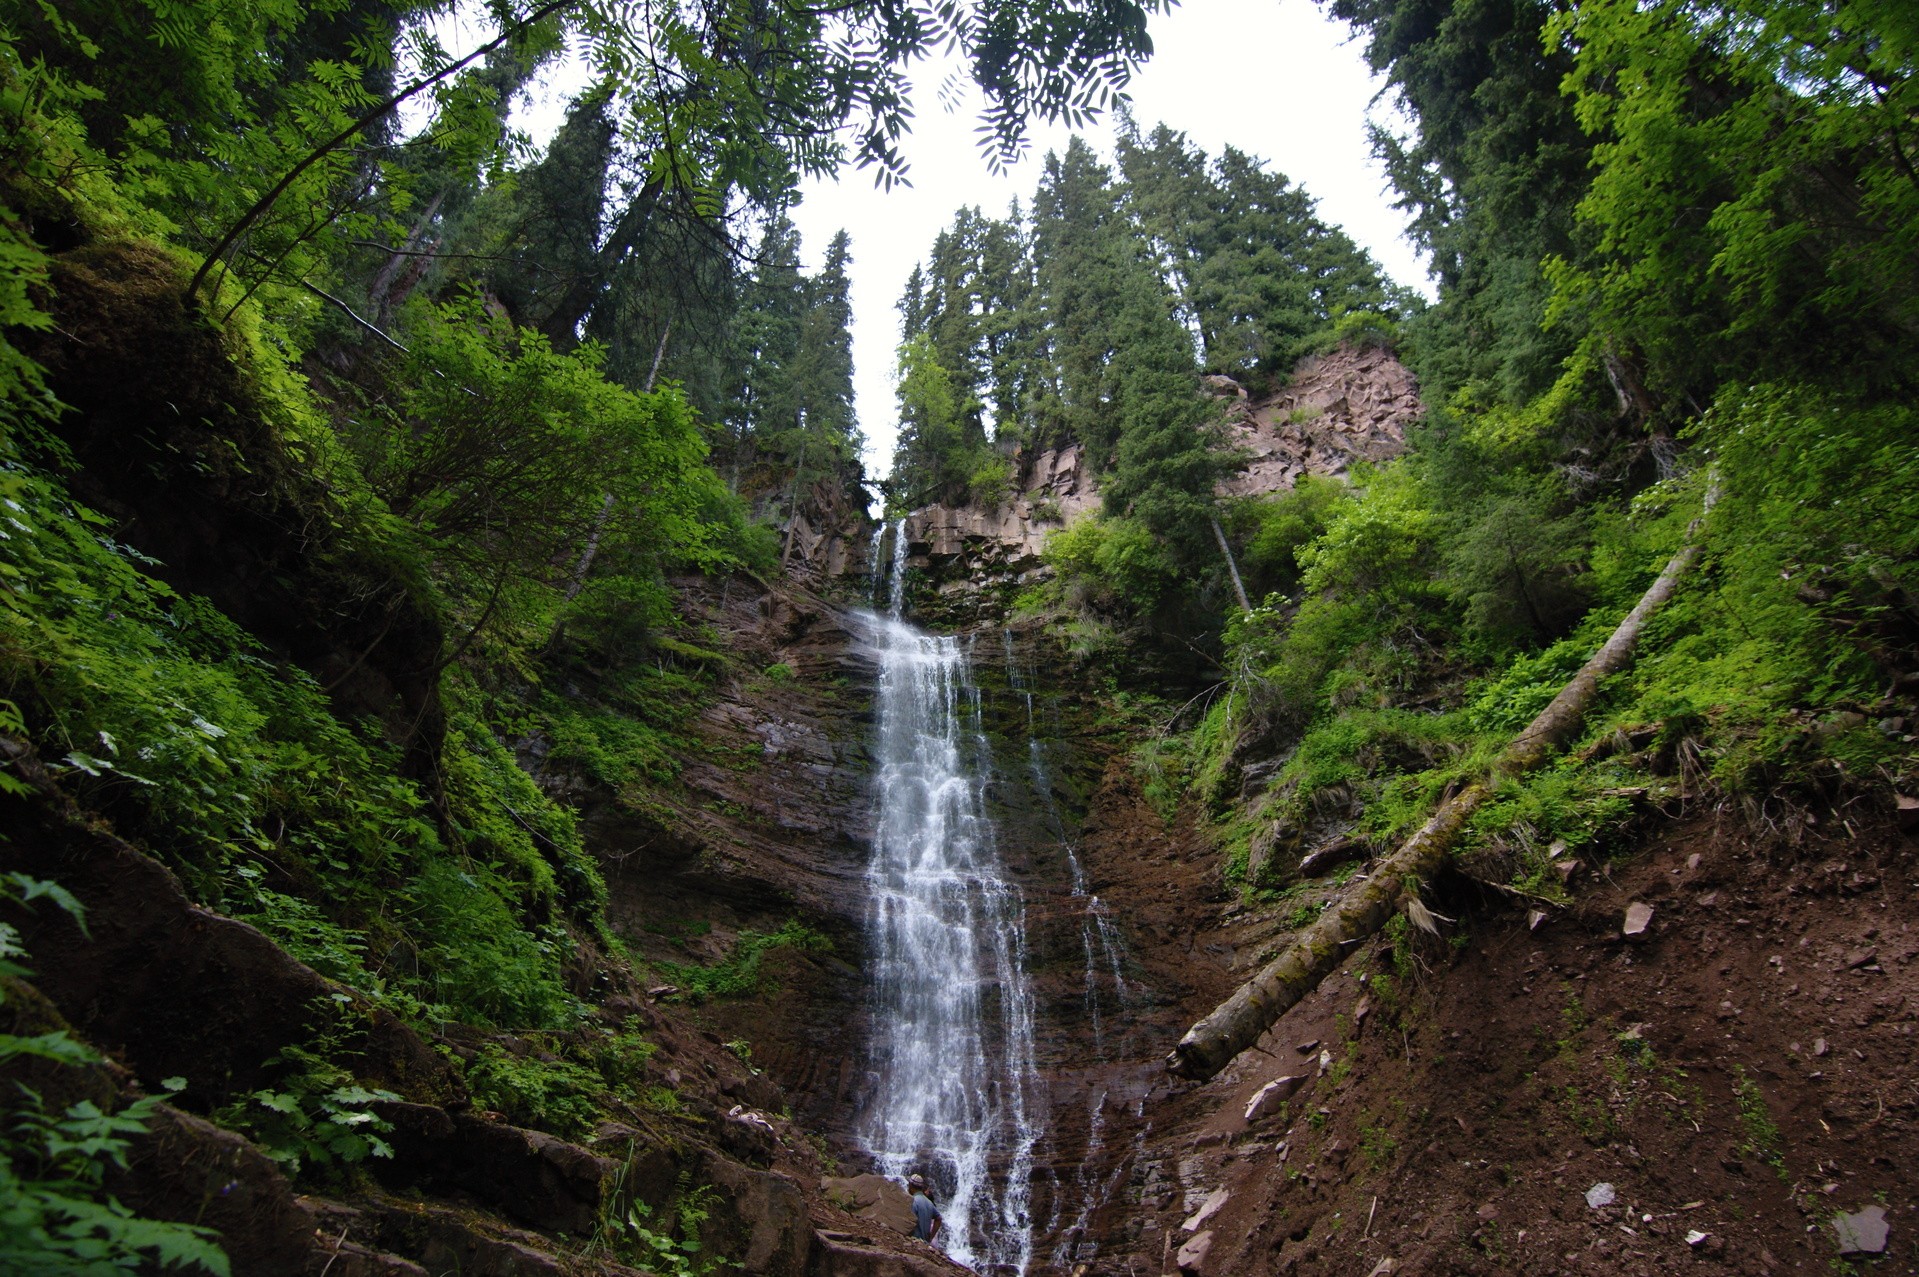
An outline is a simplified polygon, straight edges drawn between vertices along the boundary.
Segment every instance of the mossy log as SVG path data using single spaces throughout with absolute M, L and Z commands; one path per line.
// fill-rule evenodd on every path
M 1391 916 L 1431 878 L 1457 843 L 1473 815 L 1503 779 L 1532 772 L 1575 737 L 1602 681 L 1629 664 L 1646 622 L 1671 596 L 1700 551 L 1700 530 L 1719 493 L 1716 480 L 1709 485 L 1699 517 L 1690 525 L 1684 544 L 1605 643 L 1530 724 L 1512 740 L 1483 777 L 1452 794 L 1400 848 L 1320 916 L 1289 947 L 1211 1013 L 1191 1027 L 1164 1062 L 1176 1076 L 1199 1080 L 1214 1076 L 1330 974 L 1356 946 L 1378 932 Z

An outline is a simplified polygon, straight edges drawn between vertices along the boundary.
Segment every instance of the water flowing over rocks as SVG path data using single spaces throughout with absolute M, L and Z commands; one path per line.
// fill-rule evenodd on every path
M 963 1263 L 1024 1270 L 1031 1258 L 1033 1225 L 1030 1213 L 1032 1157 L 1044 1117 L 1036 1108 L 1033 1005 L 1026 974 L 1025 902 L 999 860 L 995 829 L 983 802 L 992 764 L 979 713 L 979 693 L 958 639 L 927 636 L 898 618 L 866 614 L 864 643 L 879 668 L 875 788 L 877 824 L 867 880 L 874 1091 L 860 1122 L 861 1140 L 892 1179 L 923 1172 L 940 1200 L 946 1250 Z

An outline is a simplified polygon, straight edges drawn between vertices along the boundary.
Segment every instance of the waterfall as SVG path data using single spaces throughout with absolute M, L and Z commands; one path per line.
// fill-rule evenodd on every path
M 983 798 L 992 763 L 967 656 L 955 638 L 930 636 L 901 619 L 906 536 L 896 524 L 887 611 L 857 615 L 878 670 L 875 835 L 867 876 L 872 985 L 874 1095 L 862 1116 L 861 1137 L 885 1174 L 896 1179 L 923 1172 L 946 1224 L 940 1242 L 958 1262 L 987 1271 L 1009 1268 L 1023 1274 L 1032 1262 L 1031 1182 L 1034 1150 L 1041 1128 L 1034 1048 L 1034 1004 L 1026 973 L 1024 902 L 1005 874 Z
M 1082 1008 L 1092 1034 L 1092 1057 L 1103 1063 L 1109 1059 L 1105 1035 L 1106 1014 L 1100 986 L 1110 978 L 1112 1009 L 1123 1010 L 1128 1002 L 1128 988 L 1124 975 L 1124 942 L 1112 920 L 1107 906 L 1089 887 L 1074 840 L 1053 796 L 1053 780 L 1034 710 L 1033 681 L 1016 660 L 1011 628 L 1002 630 L 1008 686 L 1024 700 L 1029 776 L 1047 820 L 1047 829 L 1064 854 L 1069 873 L 1070 898 L 1077 905 L 1082 961 Z M 1060 1228 L 1066 1188 L 1059 1184 L 1049 1231 L 1057 1235 L 1051 1261 L 1055 1267 L 1069 1268 L 1087 1231 L 1094 1211 L 1116 1191 L 1127 1164 L 1123 1159 L 1110 1182 L 1103 1180 L 1091 1169 L 1104 1145 L 1108 1091 L 1102 1087 L 1089 1094 L 1087 1144 L 1074 1169 L 1072 1191 L 1078 1202 L 1072 1222 Z

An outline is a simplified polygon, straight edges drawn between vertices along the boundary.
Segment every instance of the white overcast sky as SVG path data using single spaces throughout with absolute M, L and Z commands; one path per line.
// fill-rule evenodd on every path
M 1321 217 L 1346 229 L 1399 282 L 1430 293 L 1425 263 L 1404 236 L 1406 218 L 1393 207 L 1384 172 L 1372 157 L 1365 129 L 1369 116 L 1393 125 L 1385 103 L 1372 104 L 1379 87 L 1346 26 L 1326 16 L 1309 0 L 1195 0 L 1150 20 L 1155 52 L 1129 87 L 1133 113 L 1144 132 L 1163 121 L 1214 157 L 1228 144 L 1265 161 L 1318 199 Z M 894 306 L 913 266 L 929 252 L 933 238 L 961 206 L 977 205 L 988 215 L 1002 215 L 1015 196 L 1028 208 L 1046 151 L 1062 149 L 1071 131 L 1062 127 L 1037 128 L 1027 159 L 1007 173 L 994 175 L 975 143 L 976 108 L 948 114 L 940 108 L 935 91 L 952 64 L 935 61 L 920 68 L 915 126 L 903 149 L 911 165 L 912 188 L 877 191 L 869 172 L 848 170 L 836 181 L 809 180 L 793 217 L 802 234 L 808 269 L 816 269 L 830 237 L 843 227 L 851 234 L 856 398 L 870 476 L 888 470 L 897 426 L 892 373 L 899 332 Z M 1104 119 L 1082 133 L 1110 161 L 1112 121 Z
M 1228 144 L 1257 157 L 1316 197 L 1322 218 L 1342 227 L 1399 282 L 1431 294 L 1425 263 L 1404 236 L 1405 218 L 1392 207 L 1384 172 L 1372 157 L 1365 127 L 1370 117 L 1400 131 L 1386 103 L 1373 103 L 1379 87 L 1349 31 L 1308 0 L 1193 0 L 1149 22 L 1155 52 L 1129 86 L 1133 114 L 1144 131 L 1163 121 L 1214 157 Z M 1028 206 L 1047 151 L 1062 149 L 1071 130 L 1038 125 L 1025 161 L 1002 174 L 992 172 L 976 143 L 977 100 L 949 113 L 941 108 L 937 89 L 959 60 L 937 59 L 918 67 L 914 102 L 918 115 L 902 149 L 911 166 L 911 187 L 878 190 L 870 172 L 849 169 L 836 180 L 809 180 L 792 215 L 801 232 L 807 269 L 817 269 L 829 240 L 842 227 L 851 234 L 856 399 L 869 477 L 888 470 L 897 429 L 892 370 L 899 336 L 895 305 L 907 277 L 960 207 L 976 205 L 989 215 L 1002 215 L 1015 196 Z M 543 146 L 584 72 L 564 62 L 548 70 L 515 121 Z M 450 49 L 472 48 L 487 28 L 481 10 L 464 4 L 431 23 Z M 1104 119 L 1082 132 L 1110 162 L 1112 121 Z

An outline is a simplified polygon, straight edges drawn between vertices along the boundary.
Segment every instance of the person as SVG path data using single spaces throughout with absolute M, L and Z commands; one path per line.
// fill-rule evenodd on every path
M 935 1239 L 943 1224 L 943 1220 L 927 1194 L 926 1183 L 922 1175 L 916 1173 L 909 1177 L 908 1186 L 912 1194 L 911 1202 L 915 1217 L 914 1237 L 930 1243 Z

